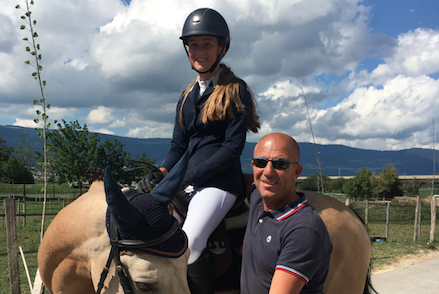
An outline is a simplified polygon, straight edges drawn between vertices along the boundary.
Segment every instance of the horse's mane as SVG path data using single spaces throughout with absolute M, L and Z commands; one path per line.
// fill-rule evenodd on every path
M 88 181 L 90 185 L 95 181 L 103 181 L 104 175 L 104 169 L 97 167 L 88 167 L 85 173 L 85 177 L 87 181 Z

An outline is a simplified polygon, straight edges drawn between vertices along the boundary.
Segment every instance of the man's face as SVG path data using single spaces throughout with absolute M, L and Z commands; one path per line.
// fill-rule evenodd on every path
M 290 163 L 288 168 L 284 169 L 275 169 L 271 161 L 270 160 L 264 168 L 256 167 L 252 160 L 252 164 L 254 176 L 254 182 L 256 187 L 259 191 L 264 202 L 265 210 L 273 210 L 284 206 L 294 201 L 297 197 L 295 190 L 295 181 L 302 171 L 302 166 L 297 163 Z M 263 157 L 271 160 L 277 158 L 286 159 L 291 162 L 299 162 L 299 155 L 294 153 L 284 142 L 274 142 L 274 140 L 266 140 L 258 143 L 254 151 L 254 158 L 259 157 Z

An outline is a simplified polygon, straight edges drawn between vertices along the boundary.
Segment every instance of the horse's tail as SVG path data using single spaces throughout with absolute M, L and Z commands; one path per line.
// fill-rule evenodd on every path
M 363 292 L 363 294 L 371 294 L 375 293 L 378 294 L 378 293 L 373 287 L 371 282 L 371 278 L 370 271 L 371 267 L 369 265 L 368 273 L 367 273 L 365 286 Z

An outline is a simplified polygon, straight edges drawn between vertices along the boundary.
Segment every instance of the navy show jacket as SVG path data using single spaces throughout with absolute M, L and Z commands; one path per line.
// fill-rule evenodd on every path
M 212 81 L 206 89 L 202 96 L 198 98 L 199 86 L 197 81 L 183 104 L 183 118 L 185 129 L 181 127 L 179 120 L 179 114 L 184 92 L 177 103 L 175 122 L 171 147 L 161 166 L 170 171 L 187 149 L 189 149 L 190 157 L 187 171 L 187 175 L 195 188 L 210 187 L 216 187 L 236 195 L 242 196 L 244 192 L 240 159 L 245 143 L 249 119 L 252 109 L 251 96 L 244 81 L 239 80 L 239 92 L 240 98 L 245 107 L 245 113 L 238 112 L 235 105 L 233 106 L 234 118 L 228 116 L 222 121 L 208 121 L 206 125 L 201 122 L 201 112 L 206 101 L 215 89 Z

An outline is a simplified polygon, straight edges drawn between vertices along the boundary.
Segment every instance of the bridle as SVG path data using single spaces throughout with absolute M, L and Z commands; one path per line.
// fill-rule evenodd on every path
M 111 263 L 114 260 L 116 264 L 116 271 L 121 285 L 125 294 L 130 294 L 134 293 L 133 288 L 133 283 L 128 271 L 124 267 L 120 259 L 120 253 L 121 249 L 145 249 L 160 244 L 173 236 L 179 230 L 179 225 L 175 217 L 173 224 L 169 230 L 163 234 L 151 240 L 146 241 L 138 240 L 121 240 L 113 216 L 110 215 L 110 243 L 111 249 L 106 263 L 101 274 L 96 294 L 100 294 L 104 286 L 105 280 L 108 274 Z M 155 166 L 146 162 L 132 161 L 123 167 L 125 171 L 132 171 L 138 169 L 148 169 L 144 167 L 128 168 L 127 166 L 134 163 L 142 163 L 154 168 L 157 169 Z M 130 195 L 126 195 L 127 199 L 129 200 L 143 193 L 139 191 L 136 193 L 131 193 Z
M 131 278 L 128 271 L 123 266 L 120 259 L 120 249 L 142 249 L 151 247 L 162 243 L 167 240 L 175 234 L 179 228 L 178 222 L 174 218 L 174 223 L 168 231 L 161 235 L 149 241 L 133 240 L 120 240 L 116 225 L 112 216 L 110 218 L 110 242 L 111 248 L 109 256 L 105 266 L 101 274 L 96 293 L 100 294 L 103 288 L 105 280 L 108 274 L 111 263 L 114 257 L 116 265 L 116 269 L 119 279 L 119 281 L 123 289 L 125 294 L 129 294 L 134 293 Z
M 129 161 L 126 165 L 123 166 L 123 170 L 127 172 L 132 172 L 136 170 L 143 169 L 149 170 L 149 168 L 147 167 L 129 167 L 132 165 L 136 163 L 139 164 L 143 164 L 149 166 L 151 169 L 152 167 L 152 172 L 157 171 L 159 171 L 159 168 L 156 166 L 150 163 L 144 161 L 140 161 L 134 160 L 133 161 Z

